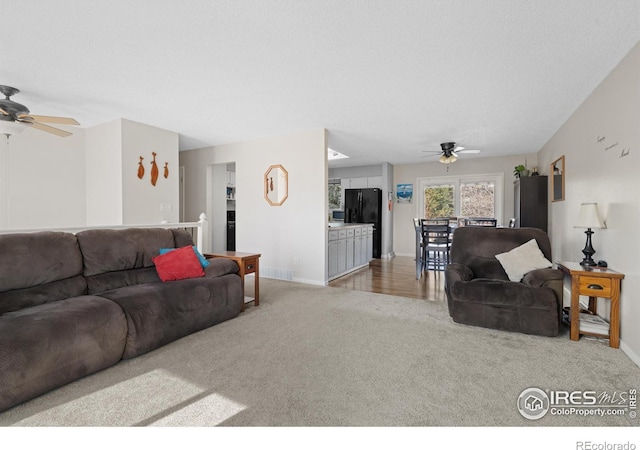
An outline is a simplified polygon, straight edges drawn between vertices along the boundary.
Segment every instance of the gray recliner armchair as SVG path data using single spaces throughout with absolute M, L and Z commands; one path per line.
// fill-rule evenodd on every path
M 521 281 L 511 281 L 495 255 L 507 252 L 531 240 L 535 239 L 545 258 L 551 261 L 551 248 L 548 236 L 544 231 L 536 228 L 505 228 L 463 227 L 455 231 L 450 252 L 451 260 L 445 271 L 445 288 L 450 316 L 455 322 L 475 326 L 547 336 L 558 336 L 562 326 L 562 300 L 563 276 L 561 272 L 551 268 L 537 269 L 526 273 Z

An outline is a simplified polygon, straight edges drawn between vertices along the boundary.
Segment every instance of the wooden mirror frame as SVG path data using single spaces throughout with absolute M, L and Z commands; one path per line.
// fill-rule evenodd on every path
M 278 164 L 279 165 L 271 165 L 265 173 L 264 176 L 264 196 L 266 201 L 272 206 L 279 206 L 283 204 L 288 197 L 288 173 L 284 167 Z
M 550 178 L 551 186 L 550 193 L 552 202 L 563 201 L 565 198 L 565 157 L 564 155 L 551 163 L 550 168 Z

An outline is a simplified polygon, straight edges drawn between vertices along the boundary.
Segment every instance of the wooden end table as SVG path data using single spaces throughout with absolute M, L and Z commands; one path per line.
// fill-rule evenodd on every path
M 571 276 L 570 333 L 570 339 L 574 341 L 579 340 L 580 334 L 590 335 L 609 339 L 609 345 L 613 348 L 619 348 L 620 320 L 620 303 L 621 281 L 625 275 L 607 268 L 584 266 L 574 262 L 558 262 L 557 265 L 558 269 Z M 579 295 L 589 296 L 588 310 L 592 313 L 597 313 L 597 297 L 610 299 L 610 323 L 608 335 L 580 331 L 579 314 Z
M 223 252 L 209 253 L 203 254 L 207 258 L 225 258 L 234 260 L 237 264 L 239 269 L 238 273 L 241 279 L 242 290 L 244 294 L 244 276 L 253 273 L 255 274 L 254 285 L 254 298 L 246 296 L 245 297 L 240 311 L 244 311 L 246 303 L 254 302 L 255 307 L 259 305 L 259 259 L 262 254 L 249 253 L 230 251 Z

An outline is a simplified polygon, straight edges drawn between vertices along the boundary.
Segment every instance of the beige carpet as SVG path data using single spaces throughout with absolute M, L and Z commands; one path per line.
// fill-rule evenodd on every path
M 505 426 L 638 426 L 638 418 L 612 417 L 550 416 L 534 421 L 523 418 L 515 407 L 518 397 L 525 388 L 536 387 L 545 390 L 590 390 L 612 393 L 640 387 L 640 369 L 621 352 L 597 341 L 571 342 L 566 334 L 557 338 L 537 337 L 453 324 L 443 303 L 262 279 L 260 307 L 250 306 L 237 318 L 185 338 L 150 353 L 85 378 L 0 414 L 0 425 L 37 426 Z

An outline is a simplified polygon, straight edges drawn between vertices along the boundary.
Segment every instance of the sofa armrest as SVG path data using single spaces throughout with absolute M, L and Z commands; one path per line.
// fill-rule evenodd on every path
M 543 269 L 537 269 L 526 273 L 521 282 L 532 287 L 545 287 L 549 283 L 554 281 L 558 281 L 562 282 L 563 278 L 563 274 L 561 271 L 548 268 Z
M 450 285 L 451 284 L 456 281 L 469 281 L 473 279 L 474 275 L 471 269 L 467 266 L 462 264 L 456 263 L 452 263 L 447 265 L 445 270 L 446 284 Z
M 448 307 L 450 315 L 453 315 L 453 307 L 454 309 L 453 299 L 451 293 L 451 288 L 454 283 L 459 281 L 462 282 L 466 282 L 471 280 L 475 277 L 472 271 L 468 266 L 457 263 L 451 263 L 445 267 L 445 292 L 447 299 Z
M 212 278 L 219 277 L 228 274 L 233 274 L 238 273 L 239 269 L 237 263 L 231 259 L 223 258 L 214 258 L 208 259 L 209 265 L 205 269 L 205 276 Z
M 537 269 L 527 273 L 523 278 L 522 283 L 528 286 L 541 288 L 544 287 L 552 289 L 554 291 L 558 305 L 558 313 L 559 317 L 562 317 L 563 298 L 563 282 L 564 274 L 559 270 L 548 268 L 543 269 Z

